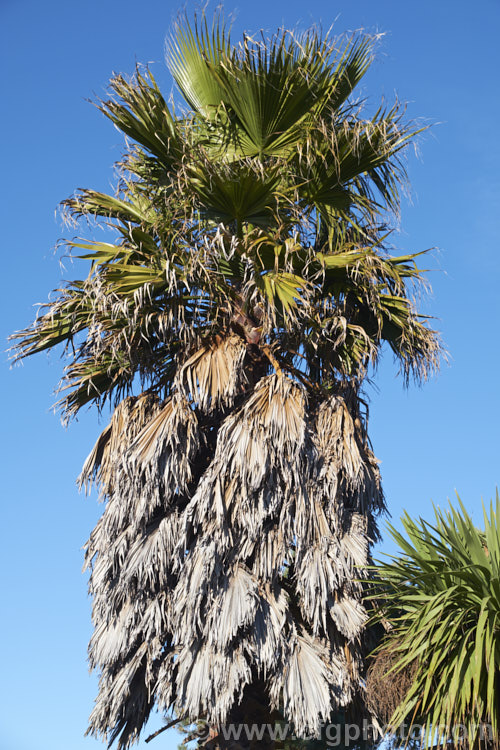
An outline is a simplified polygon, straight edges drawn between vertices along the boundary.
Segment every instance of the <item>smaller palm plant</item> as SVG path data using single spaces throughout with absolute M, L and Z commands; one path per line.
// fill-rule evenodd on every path
M 381 697 L 393 692 L 395 709 L 389 719 L 390 728 L 394 732 L 406 722 L 410 730 L 418 725 L 423 728 L 425 744 L 440 743 L 445 737 L 466 738 L 465 747 L 499 747 L 500 707 L 500 538 L 497 520 L 500 515 L 500 498 L 497 491 L 496 504 L 491 503 L 489 515 L 484 509 L 484 531 L 475 526 L 458 497 L 460 511 L 453 508 L 446 512 L 435 508 L 435 523 L 431 524 L 421 519 L 413 520 L 406 512 L 402 519 L 405 535 L 389 527 L 402 552 L 377 565 L 386 600 L 383 614 L 390 626 L 389 633 L 381 647 L 368 676 L 368 686 L 374 710 L 381 709 Z

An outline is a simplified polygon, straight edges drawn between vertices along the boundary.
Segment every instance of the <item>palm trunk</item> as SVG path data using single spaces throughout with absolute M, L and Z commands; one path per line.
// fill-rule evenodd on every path
M 208 750 L 274 750 L 282 745 L 274 740 L 273 729 L 276 722 L 282 716 L 276 711 L 271 709 L 266 695 L 265 684 L 261 681 L 256 681 L 245 688 L 241 702 L 233 708 L 228 717 L 227 721 L 223 726 L 212 729 L 209 737 L 203 746 Z

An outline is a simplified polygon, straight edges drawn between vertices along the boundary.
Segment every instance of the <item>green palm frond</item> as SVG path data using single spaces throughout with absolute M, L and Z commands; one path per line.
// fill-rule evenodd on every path
M 298 152 L 297 169 L 304 181 L 303 195 L 306 200 L 317 206 L 327 222 L 331 215 L 327 209 L 348 214 L 350 210 L 358 211 L 368 219 L 375 217 L 385 206 L 397 211 L 399 203 L 398 187 L 405 181 L 405 170 L 397 155 L 423 130 L 402 122 L 402 110 L 396 106 L 387 112 L 379 110 L 371 120 L 347 119 L 340 123 L 321 122 L 317 130 L 311 131 Z M 376 192 L 380 198 L 375 200 Z
M 266 226 L 270 223 L 276 203 L 276 192 L 282 184 L 277 166 L 264 169 L 262 165 L 250 161 L 240 162 L 236 164 L 215 163 L 209 159 L 204 159 L 186 166 L 189 183 L 201 205 L 200 210 L 204 216 L 217 224 L 234 225 L 241 227 L 244 222 Z
M 235 130 L 233 138 L 240 156 L 284 156 L 292 154 L 304 130 L 326 111 L 338 110 L 368 69 L 372 56 L 372 42 L 368 37 L 341 45 L 312 30 L 298 36 L 284 29 L 269 39 L 245 37 L 240 47 L 232 47 L 228 29 L 220 18 L 216 17 L 210 28 L 205 18 L 191 26 L 187 21 L 178 27 L 170 43 L 167 58 L 173 76 L 190 106 L 209 120 L 216 120 L 221 135 L 225 132 L 223 123 L 229 120 Z M 229 144 L 223 139 L 226 150 Z
M 146 224 L 155 220 L 156 214 L 147 198 L 136 195 L 125 194 L 122 199 L 92 190 L 82 190 L 73 197 L 64 201 L 62 205 L 71 212 L 72 216 L 76 218 L 89 215 L 99 217 L 114 219 L 126 224 L 131 223 Z
M 239 131 L 239 143 L 243 154 L 249 156 L 273 156 L 286 155 L 296 144 L 299 131 L 313 112 L 318 113 L 324 105 L 333 84 L 328 59 L 332 52 L 313 33 L 297 40 L 288 32 L 283 32 L 268 41 L 246 38 L 233 60 L 233 64 L 225 67 L 222 76 L 224 91 L 224 102 L 235 119 L 235 123 Z
M 182 152 L 181 135 L 181 125 L 169 109 L 151 72 L 143 74 L 138 69 L 134 78 L 128 81 L 121 75 L 116 76 L 111 80 L 110 89 L 115 98 L 99 102 L 99 108 L 113 123 L 123 133 L 144 147 L 157 158 L 165 169 L 170 169 L 173 163 L 180 158 Z
M 185 16 L 176 26 L 167 48 L 167 63 L 174 79 L 186 101 L 192 109 L 210 120 L 219 108 L 224 99 L 224 90 L 219 80 L 219 76 L 224 66 L 233 54 L 230 38 L 230 31 L 220 15 L 215 15 L 211 26 L 205 16 L 196 19 L 193 27 Z

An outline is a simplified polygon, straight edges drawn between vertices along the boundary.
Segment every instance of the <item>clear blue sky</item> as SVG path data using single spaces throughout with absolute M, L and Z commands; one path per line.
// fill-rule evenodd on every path
M 498 225 L 500 195 L 498 65 L 499 0 L 422 0 L 412 3 L 395 0 L 285 1 L 253 0 L 240 6 L 226 2 L 227 11 L 236 11 L 235 33 L 279 26 L 304 27 L 318 21 L 328 28 L 335 20 L 338 32 L 363 28 L 370 32 L 385 32 L 377 60 L 364 82 L 364 92 L 376 103 L 383 94 L 390 103 L 395 95 L 408 102 L 408 115 L 437 125 L 421 140 L 419 157 L 410 156 L 408 166 L 413 188 L 411 202 L 404 202 L 397 243 L 404 252 L 437 247 L 429 262 L 434 293 L 424 307 L 435 316 L 451 356 L 449 365 L 429 385 L 404 391 L 388 355 L 381 367 L 371 394 L 371 434 L 376 455 L 380 458 L 388 504 L 395 521 L 403 509 L 430 518 L 432 500 L 442 505 L 458 489 L 467 508 L 480 520 L 480 498 L 493 495 L 497 481 L 500 411 L 497 380 L 500 367 L 498 299 L 499 272 Z M 167 93 L 173 85 L 163 62 L 164 39 L 180 3 L 152 0 L 89 0 L 79 3 L 57 0 L 0 0 L 0 23 L 2 66 L 2 210 L 3 278 L 1 338 L 32 320 L 35 302 L 44 301 L 62 277 L 53 246 L 65 231 L 53 211 L 77 187 L 110 188 L 113 163 L 121 154 L 122 138 L 85 98 L 102 94 L 112 71 L 132 73 L 136 62 L 149 63 Z M 81 548 L 101 511 L 95 501 L 78 495 L 73 481 L 102 426 L 91 412 L 65 431 L 49 408 L 62 365 L 57 356 L 41 356 L 19 368 L 2 367 L 3 459 L 1 663 L 3 676 L 0 687 L 0 750 L 91 750 L 104 745 L 83 735 L 97 685 L 86 669 L 86 644 L 91 631 Z M 178 737 L 170 731 L 146 747 L 174 749 Z M 66 278 L 77 272 L 67 266 Z M 387 540 L 381 548 L 393 549 Z

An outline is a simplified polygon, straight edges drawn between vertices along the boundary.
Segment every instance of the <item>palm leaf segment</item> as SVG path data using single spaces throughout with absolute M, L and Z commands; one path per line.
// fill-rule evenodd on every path
M 279 708 L 301 734 L 315 732 L 332 711 L 360 702 L 365 614 L 357 569 L 368 561 L 369 542 L 377 536 L 375 516 L 384 506 L 377 465 L 368 444 L 358 391 L 370 362 L 376 362 L 383 341 L 388 342 L 407 377 L 425 378 L 440 353 L 435 334 L 417 314 L 408 291 L 422 280 L 414 256 L 392 257 L 385 250 L 384 212 L 397 208 L 397 185 L 404 175 L 398 156 L 415 133 L 394 109 L 365 120 L 350 95 L 371 61 L 370 40 L 352 40 L 341 46 L 312 32 L 299 39 L 284 31 L 270 40 L 245 40 L 234 47 L 222 22 L 179 27 L 170 46 L 170 70 L 191 109 L 179 116 L 165 101 L 152 75 L 139 72 L 131 82 L 118 75 L 112 82 L 114 97 L 99 107 L 134 142 L 125 153 L 116 197 L 85 189 L 64 204 L 74 219 L 93 217 L 114 229 L 114 242 L 76 240 L 67 244 L 91 265 L 87 277 L 64 286 L 30 328 L 17 334 L 20 358 L 66 343 L 69 361 L 63 384 L 65 414 L 70 417 L 86 404 L 111 399 L 118 407 L 84 467 L 82 482 L 98 481 L 108 504 L 87 545 L 95 629 L 90 648 L 91 663 L 101 670 L 100 691 L 89 729 L 125 747 L 136 738 L 155 703 L 188 719 L 204 718 L 215 726 L 229 719 L 252 686 L 263 681 L 269 710 Z M 139 398 L 128 395 L 138 379 L 144 388 Z

